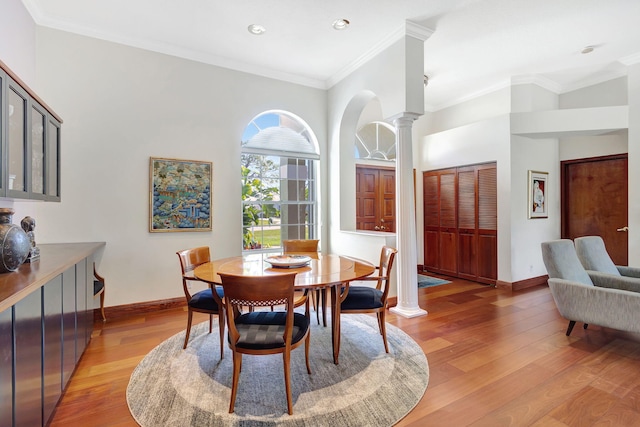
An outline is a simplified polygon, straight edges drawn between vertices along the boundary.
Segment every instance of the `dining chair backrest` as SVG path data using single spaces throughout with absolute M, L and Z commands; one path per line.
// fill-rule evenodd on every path
M 377 289 L 383 290 L 385 300 L 389 290 L 389 284 L 390 276 L 393 266 L 396 254 L 397 254 L 397 249 L 389 246 L 383 246 L 381 251 L 380 260 L 379 264 L 377 268 L 379 280 L 378 279 Z M 384 289 L 381 288 L 384 284 Z
M 190 280 L 195 280 L 195 276 L 186 274 L 193 271 L 197 267 L 207 262 L 211 262 L 210 255 L 210 250 L 208 246 L 203 246 L 177 252 L 181 266 L 183 278 Z
M 282 244 L 283 246 L 283 252 L 317 252 L 318 250 L 319 240 L 315 239 L 293 239 L 291 240 L 283 240 Z
M 253 308 L 279 306 L 284 305 L 284 310 L 290 311 L 292 319 L 293 313 L 293 309 L 287 310 L 294 307 L 294 289 L 296 272 L 288 272 L 283 274 L 260 276 L 248 276 L 219 273 L 224 291 L 227 310 L 229 313 L 228 319 L 231 323 L 241 312 L 242 307 L 248 307 Z M 229 327 L 230 332 L 235 331 L 235 327 L 230 323 Z

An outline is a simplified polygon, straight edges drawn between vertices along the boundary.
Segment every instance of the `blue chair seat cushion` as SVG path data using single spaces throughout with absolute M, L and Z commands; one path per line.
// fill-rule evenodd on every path
M 350 286 L 347 296 L 341 305 L 341 310 L 351 310 L 374 309 L 383 307 L 382 299 L 383 295 L 382 291 L 375 288 L 363 286 Z
M 93 295 L 97 295 L 98 293 L 104 289 L 104 282 L 100 281 L 94 281 L 94 290 Z
M 278 311 L 259 311 L 242 314 L 236 319 L 235 324 L 240 336 L 235 347 L 258 350 L 284 347 L 285 343 L 284 338 L 284 333 L 286 321 L 286 312 Z M 309 321 L 306 316 L 300 313 L 294 313 L 294 325 L 292 329 L 292 345 L 303 339 L 309 327 Z
M 198 292 L 192 295 L 188 305 L 193 308 L 215 311 L 219 309 L 218 305 L 213 297 L 211 289 L 210 288 Z M 216 291 L 221 300 L 224 296 L 223 289 L 220 287 L 216 287 Z

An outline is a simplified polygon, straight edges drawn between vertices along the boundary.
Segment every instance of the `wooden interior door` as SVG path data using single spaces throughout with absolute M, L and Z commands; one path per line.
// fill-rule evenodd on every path
M 378 203 L 377 198 L 379 183 L 378 184 L 379 176 L 378 171 L 374 169 L 361 167 L 356 167 L 356 230 L 374 230 L 378 220 L 378 215 L 377 211 Z
M 608 252 L 615 264 L 620 265 L 628 265 L 628 234 L 624 231 L 617 231 L 628 225 L 628 159 L 627 154 L 566 161 L 561 162 L 562 202 L 562 237 L 570 239 L 588 235 L 597 235 L 603 238 Z
M 395 168 L 390 168 L 366 166 L 362 166 L 356 165 L 356 230 L 365 230 L 389 232 L 395 232 L 395 214 L 396 204 L 395 181 Z

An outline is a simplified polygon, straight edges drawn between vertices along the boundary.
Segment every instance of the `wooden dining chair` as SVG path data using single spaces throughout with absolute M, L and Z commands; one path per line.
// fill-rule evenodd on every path
M 193 274 L 193 270 L 197 267 L 205 263 L 210 261 L 210 252 L 209 247 L 204 246 L 176 252 L 179 258 L 182 271 L 182 279 L 183 287 L 188 309 L 188 321 L 183 349 L 186 349 L 190 334 L 192 324 L 193 312 L 197 312 L 204 313 L 209 315 L 209 333 L 212 333 L 212 323 L 213 315 L 218 315 L 219 330 L 220 338 L 220 357 L 223 358 L 224 348 L 225 318 L 223 300 L 224 294 L 221 286 L 215 286 L 216 292 L 212 292 L 211 287 L 192 294 L 189 288 L 189 281 L 197 281 L 203 284 Z
M 283 251 L 284 254 L 291 253 L 303 253 L 318 252 L 319 239 L 290 239 L 282 241 Z M 316 312 L 317 321 L 320 325 L 320 319 L 319 314 L 321 309 L 323 316 L 323 324 L 326 328 L 326 314 L 327 294 L 326 289 L 318 289 L 312 293 L 312 304 L 313 308 Z
M 94 285 L 94 289 L 93 293 L 94 297 L 98 295 L 100 296 L 100 311 L 103 321 L 106 322 L 106 318 L 104 309 L 105 293 L 106 287 L 105 278 L 97 272 L 95 262 L 93 264 Z
M 353 286 L 349 283 L 346 283 L 341 296 L 341 314 L 368 313 L 376 313 L 380 332 L 382 336 L 386 354 L 389 352 L 386 334 L 386 314 L 390 275 L 397 250 L 396 249 L 385 245 L 381 250 L 380 263 L 376 268 L 377 274 L 358 279 L 356 281 L 373 281 L 377 282 L 375 287 L 365 286 Z
M 241 276 L 219 273 L 224 290 L 229 333 L 228 342 L 233 354 L 233 369 L 232 386 L 229 413 L 234 411 L 243 354 L 258 355 L 283 354 L 284 375 L 288 412 L 291 416 L 293 409 L 290 381 L 290 352 L 305 342 L 305 357 L 307 372 L 311 374 L 309 359 L 310 337 L 310 324 L 307 299 L 305 314 L 294 312 L 294 286 L 296 272 L 263 276 Z M 275 306 L 285 308 L 272 311 L 265 310 L 265 308 Z M 247 307 L 254 309 L 242 312 Z

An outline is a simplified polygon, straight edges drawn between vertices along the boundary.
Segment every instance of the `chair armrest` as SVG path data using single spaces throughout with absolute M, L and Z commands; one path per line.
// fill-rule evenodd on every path
M 621 276 L 589 270 L 586 270 L 588 274 L 595 286 L 600 287 L 636 292 L 640 292 L 640 278 Z
M 622 276 L 638 278 L 640 278 L 640 268 L 635 267 L 621 266 L 616 266 L 616 267 Z
M 299 307 L 303 305 L 307 302 L 308 298 L 308 291 L 306 288 L 305 290 L 301 292 L 297 291 L 294 293 L 294 298 L 302 293 L 303 294 L 296 299 L 294 299 L 294 307 Z
M 557 307 L 562 316 L 569 320 L 577 321 L 633 332 L 640 332 L 640 294 L 623 290 L 606 288 L 586 285 L 562 279 L 549 279 L 548 283 Z

